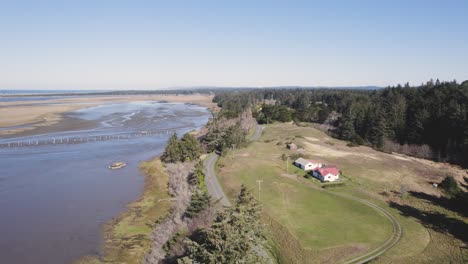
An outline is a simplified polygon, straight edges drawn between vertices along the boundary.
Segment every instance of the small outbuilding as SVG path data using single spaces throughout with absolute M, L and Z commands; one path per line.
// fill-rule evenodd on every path
M 291 150 L 297 150 L 298 149 L 297 145 L 293 143 L 289 143 L 288 145 L 287 143 L 287 148 Z
M 327 181 L 330 182 L 338 180 L 340 175 L 339 170 L 336 166 L 331 165 L 327 165 L 316 169 L 312 172 L 312 175 L 323 182 Z
M 294 165 L 306 171 L 311 171 L 316 169 L 322 167 L 322 164 L 319 162 L 313 160 L 309 160 L 302 158 L 298 158 L 294 163 Z

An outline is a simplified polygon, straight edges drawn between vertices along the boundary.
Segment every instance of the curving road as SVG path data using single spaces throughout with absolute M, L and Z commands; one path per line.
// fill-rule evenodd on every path
M 227 197 L 223 191 L 218 181 L 216 176 L 215 169 L 216 162 L 219 157 L 216 153 L 212 153 L 204 162 L 204 168 L 206 185 L 209 192 L 214 200 L 219 202 L 223 206 L 231 206 L 231 204 Z M 263 126 L 257 125 L 255 132 L 250 139 L 250 141 L 256 141 L 261 135 L 263 131 Z
M 215 171 L 216 160 L 217 161 L 219 157 L 216 153 L 212 153 L 204 162 L 205 181 L 207 189 L 214 201 L 218 201 L 223 206 L 229 207 L 232 205 L 223 191 L 217 179 Z
M 327 193 L 356 201 L 372 208 L 383 215 L 392 223 L 393 229 L 392 236 L 379 247 L 362 255 L 346 261 L 343 263 L 348 264 L 361 264 L 366 263 L 380 256 L 397 244 L 400 240 L 403 232 L 399 220 L 396 218 L 389 212 L 383 208 L 373 203 L 361 198 L 346 194 L 334 192 L 320 188 L 319 190 Z M 231 206 L 231 204 L 221 187 L 217 179 L 215 171 L 215 166 L 218 159 L 220 156 L 214 153 L 204 161 L 204 166 L 207 189 L 215 201 L 219 201 L 224 206 Z M 261 135 L 263 131 L 263 126 L 257 125 L 256 130 L 250 141 L 256 141 Z M 268 258 L 269 256 L 262 247 L 259 254 Z M 274 262 L 270 258 L 270 263 Z
M 250 141 L 255 141 L 259 139 L 262 134 L 264 127 L 260 125 L 257 125 L 256 128 L 255 133 L 253 135 L 250 139 Z

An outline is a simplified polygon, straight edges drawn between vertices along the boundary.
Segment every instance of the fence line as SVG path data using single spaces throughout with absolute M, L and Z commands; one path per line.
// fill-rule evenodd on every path
M 177 131 L 175 130 L 160 130 L 156 131 L 141 131 L 125 133 L 103 135 L 83 136 L 56 137 L 51 138 L 39 139 L 33 139 L 13 141 L 8 142 L 0 143 L 0 149 L 5 148 L 30 147 L 35 146 L 54 145 L 65 144 L 77 144 L 90 142 L 94 142 L 116 140 L 126 140 L 134 138 L 145 137 L 168 135 Z

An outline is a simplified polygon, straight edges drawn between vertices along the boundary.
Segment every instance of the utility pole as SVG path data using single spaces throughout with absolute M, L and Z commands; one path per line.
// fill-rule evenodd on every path
M 262 184 L 263 180 L 256 180 L 256 181 L 258 184 L 258 199 L 260 202 L 260 197 L 261 187 L 261 182 Z

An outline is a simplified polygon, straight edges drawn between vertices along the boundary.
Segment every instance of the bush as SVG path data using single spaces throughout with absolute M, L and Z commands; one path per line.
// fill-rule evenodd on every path
M 163 248 L 167 256 L 169 253 L 169 252 L 174 245 L 179 242 L 183 240 L 185 236 L 184 235 L 183 233 L 179 232 L 177 232 L 174 236 L 163 245 Z
M 281 156 L 281 159 L 284 161 L 286 161 L 288 157 L 284 152 Z
M 447 195 L 452 197 L 459 193 L 460 191 L 460 189 L 457 182 L 453 177 L 453 176 L 448 175 L 450 176 L 446 176 L 445 178 L 439 185 L 445 192 Z
M 194 171 L 190 174 L 188 178 L 188 182 L 193 186 L 195 186 L 200 189 L 202 190 L 206 190 L 205 177 L 203 170 L 203 163 L 201 160 L 196 166 Z

